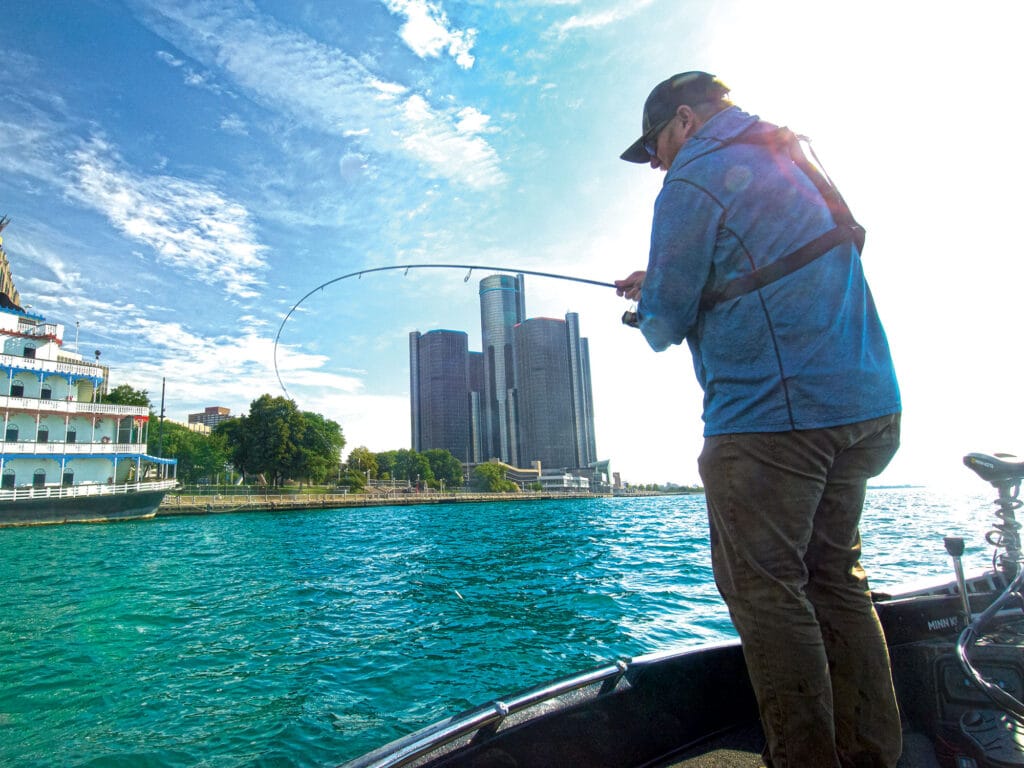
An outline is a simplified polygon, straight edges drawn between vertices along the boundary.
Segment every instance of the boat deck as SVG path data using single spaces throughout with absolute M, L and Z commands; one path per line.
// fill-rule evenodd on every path
M 745 727 L 736 729 L 724 734 L 709 744 L 704 744 L 692 751 L 676 757 L 656 768 L 763 768 L 764 764 L 761 758 L 761 750 L 764 743 L 764 737 L 759 724 L 754 723 Z M 930 740 L 921 734 L 904 733 L 904 750 L 896 768 L 940 768 Z

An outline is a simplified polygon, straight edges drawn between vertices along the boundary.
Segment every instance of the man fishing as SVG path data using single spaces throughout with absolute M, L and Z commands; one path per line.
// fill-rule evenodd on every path
M 648 266 L 615 283 L 619 294 L 638 301 L 637 324 L 654 351 L 687 340 L 704 396 L 705 443 L 698 464 L 707 496 L 714 578 L 740 637 L 766 736 L 765 763 L 773 768 L 894 767 L 901 752 L 901 730 L 886 646 L 860 562 L 859 523 L 868 479 L 884 470 L 898 447 L 901 403 L 887 340 L 862 271 L 860 256 L 863 234 L 839 194 L 822 173 L 805 158 L 794 135 L 741 110 L 728 100 L 729 88 L 705 72 L 685 72 L 657 84 L 645 102 L 641 136 L 620 157 L 667 173 L 655 204 Z

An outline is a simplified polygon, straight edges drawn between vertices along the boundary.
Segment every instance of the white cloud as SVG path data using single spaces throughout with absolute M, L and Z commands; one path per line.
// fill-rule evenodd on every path
M 423 0 L 383 0 L 385 5 L 392 14 L 403 16 L 406 20 L 399 32 L 402 38 L 414 53 L 422 58 L 437 58 L 446 50 L 452 57 L 458 66 L 464 69 L 472 68 L 475 60 L 471 52 L 476 34 L 475 29 L 459 30 L 451 28 L 447 15 L 438 4 Z
M 461 133 L 481 133 L 488 132 L 492 130 L 489 126 L 490 117 L 482 113 L 478 110 L 472 107 L 467 107 L 459 111 L 456 129 Z
M 266 268 L 264 248 L 255 238 L 249 214 L 243 206 L 225 198 L 214 188 L 201 183 L 168 176 L 143 176 L 126 167 L 103 140 L 95 138 L 71 154 L 73 180 L 67 192 L 79 202 L 100 212 L 118 229 L 131 238 L 152 248 L 159 259 L 198 279 L 220 283 L 225 292 L 240 298 L 256 297 L 261 280 L 258 274 Z
M 493 153 L 489 144 L 481 137 L 458 131 L 452 133 L 446 124 L 439 122 L 438 115 L 422 97 L 415 94 L 404 102 L 405 132 L 399 137 L 402 147 L 434 167 L 455 167 L 464 181 L 471 186 L 479 188 L 488 186 L 495 181 L 489 176 L 496 171 L 490 162 Z
M 187 66 L 186 62 L 166 51 L 161 51 L 156 52 L 156 57 L 172 68 L 183 70 L 183 82 L 187 85 L 199 88 L 203 88 L 212 92 L 220 94 L 225 92 L 214 81 L 210 73 L 200 73 Z
M 575 15 L 555 26 L 554 31 L 560 36 L 565 36 L 572 31 L 580 29 L 599 29 L 621 21 L 638 13 L 652 4 L 653 0 L 630 0 L 626 2 L 613 4 L 601 10 L 579 15 Z
M 156 57 L 168 65 L 175 68 L 179 68 L 184 66 L 184 62 L 169 52 L 161 50 L 156 52 Z
M 231 114 L 224 117 L 221 121 L 220 125 L 221 129 L 227 133 L 235 135 L 248 135 L 248 128 L 244 121 L 237 114 Z
M 169 4 L 156 10 L 162 17 L 150 20 L 159 32 L 211 68 L 219 69 L 273 110 L 284 111 L 307 126 L 335 136 L 357 139 L 363 147 L 388 155 L 395 150 L 395 136 L 416 161 L 428 165 L 433 175 L 480 188 L 505 182 L 495 148 L 479 137 L 459 128 L 461 107 L 434 107 L 420 94 L 407 95 L 410 89 L 403 84 L 390 82 L 369 70 L 363 63 L 341 50 L 323 44 L 300 32 L 282 28 L 266 17 L 233 18 L 224 8 L 202 12 L 197 5 L 181 7 Z M 465 62 L 472 40 L 469 32 L 448 31 L 440 37 L 457 61 Z M 447 30 L 445 14 L 410 0 L 394 0 L 395 11 L 420 19 L 424 12 Z M 411 97 L 421 106 L 423 119 L 410 129 L 404 122 Z M 429 120 L 432 151 L 421 154 L 424 124 Z

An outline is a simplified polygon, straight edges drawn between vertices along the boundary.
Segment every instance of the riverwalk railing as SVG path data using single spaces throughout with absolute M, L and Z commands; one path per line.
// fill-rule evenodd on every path
M 528 501 L 548 499 L 597 498 L 611 494 L 572 491 L 562 492 L 528 491 L 516 493 L 491 493 L 423 491 L 404 492 L 400 490 L 369 493 L 280 493 L 206 494 L 168 493 L 157 512 L 158 516 L 181 514 L 200 514 L 242 511 L 324 509 L 348 507 L 397 506 L 460 503 L 481 503 L 513 501 Z

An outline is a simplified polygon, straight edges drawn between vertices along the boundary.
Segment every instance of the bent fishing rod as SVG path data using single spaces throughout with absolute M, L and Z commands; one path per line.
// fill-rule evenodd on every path
M 364 275 L 378 272 L 402 270 L 406 274 L 413 269 L 449 269 L 468 270 L 463 282 L 468 282 L 474 270 L 482 270 L 492 272 L 520 274 L 568 281 L 615 289 L 614 283 L 567 275 L 522 269 L 516 269 L 483 265 L 426 263 L 384 266 L 359 270 L 329 280 L 312 289 L 294 304 L 282 320 L 274 340 L 273 349 L 273 359 L 275 374 L 282 389 L 287 396 L 288 392 L 283 382 L 278 368 L 277 357 L 278 344 L 285 325 L 295 311 L 312 295 L 330 285 L 352 278 L 360 278 Z M 626 322 L 625 315 L 622 322 Z

